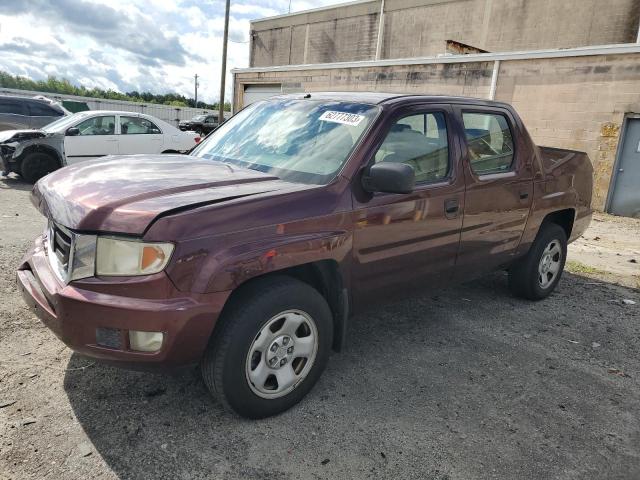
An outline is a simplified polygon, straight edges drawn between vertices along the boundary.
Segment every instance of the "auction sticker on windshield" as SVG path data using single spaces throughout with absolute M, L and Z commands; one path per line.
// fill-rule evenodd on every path
M 333 111 L 325 111 L 319 118 L 319 120 L 337 123 L 353 126 L 357 126 L 365 117 L 362 115 L 355 114 L 343 112 Z

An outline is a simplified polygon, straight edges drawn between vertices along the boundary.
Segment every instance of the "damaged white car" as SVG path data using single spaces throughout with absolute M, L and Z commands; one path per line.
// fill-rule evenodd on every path
M 107 111 L 86 111 L 65 117 L 47 125 L 39 130 L 16 130 L 0 132 L 0 152 L 4 174 L 15 172 L 29 182 L 34 183 L 40 178 L 61 167 L 81 161 L 111 155 L 155 154 L 160 153 L 181 153 L 189 151 L 199 142 L 200 136 L 193 132 L 183 132 L 163 121 L 148 115 L 131 112 Z

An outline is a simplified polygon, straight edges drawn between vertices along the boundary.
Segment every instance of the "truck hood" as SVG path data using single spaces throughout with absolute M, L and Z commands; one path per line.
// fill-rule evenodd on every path
M 73 165 L 56 171 L 41 179 L 33 188 L 32 202 L 44 215 L 69 228 L 81 231 L 123 233 L 141 236 L 157 217 L 207 205 L 226 202 L 267 192 L 296 189 L 296 185 L 285 182 L 265 173 L 186 155 L 132 155 L 106 157 Z

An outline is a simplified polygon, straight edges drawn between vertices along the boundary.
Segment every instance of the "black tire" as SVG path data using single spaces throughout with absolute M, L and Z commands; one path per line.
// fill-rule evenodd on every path
M 201 368 L 204 381 L 212 394 L 219 399 L 225 407 L 244 417 L 255 419 L 268 417 L 283 412 L 299 402 L 312 388 L 319 378 L 328 361 L 333 339 L 333 323 L 330 309 L 324 297 L 316 290 L 307 284 L 287 276 L 273 276 L 251 282 L 235 295 L 230 304 L 226 307 L 201 363 Z M 305 378 L 297 383 L 290 392 L 278 398 L 263 398 L 255 393 L 247 377 L 247 356 L 252 345 L 258 334 L 268 322 L 279 314 L 289 310 L 296 310 L 304 312 L 312 318 L 317 330 L 318 341 L 315 359 Z
M 41 178 L 59 168 L 59 163 L 56 158 L 49 154 L 41 152 L 33 152 L 26 155 L 22 160 L 20 167 L 20 173 L 24 180 L 30 183 L 36 183 Z
M 548 222 L 542 225 L 538 234 L 527 255 L 509 269 L 509 287 L 512 293 L 516 296 L 532 300 L 540 300 L 546 298 L 556 287 L 561 277 L 567 257 L 567 238 L 564 229 L 557 224 Z M 554 241 L 558 241 L 561 252 L 558 272 L 549 284 L 543 287 L 541 283 L 542 275 L 539 271 L 540 263 L 547 247 Z

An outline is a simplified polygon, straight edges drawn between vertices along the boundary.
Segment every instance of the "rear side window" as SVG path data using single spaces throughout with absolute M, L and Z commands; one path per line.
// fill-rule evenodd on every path
M 445 116 L 442 112 L 431 112 L 411 115 L 398 120 L 393 126 L 375 156 L 375 162 L 389 162 L 404 163 L 413 167 L 415 172 L 416 182 L 433 182 L 441 180 L 447 176 L 449 169 L 448 137 Z
M 24 115 L 23 103 L 12 99 L 4 99 L 0 98 L 0 113 L 9 114 Z
M 120 116 L 121 130 L 121 134 L 125 135 L 138 134 L 157 134 L 161 133 L 160 129 L 152 122 L 144 118 L 138 117 Z
M 464 112 L 463 119 L 471 167 L 474 173 L 482 175 L 505 172 L 510 170 L 513 163 L 514 153 L 513 137 L 507 120 L 504 115 L 496 113 L 486 113 Z
M 32 103 L 28 103 L 29 116 L 40 116 L 55 117 L 62 116 L 62 112 L 54 109 L 47 105 L 39 103 L 34 102 Z

